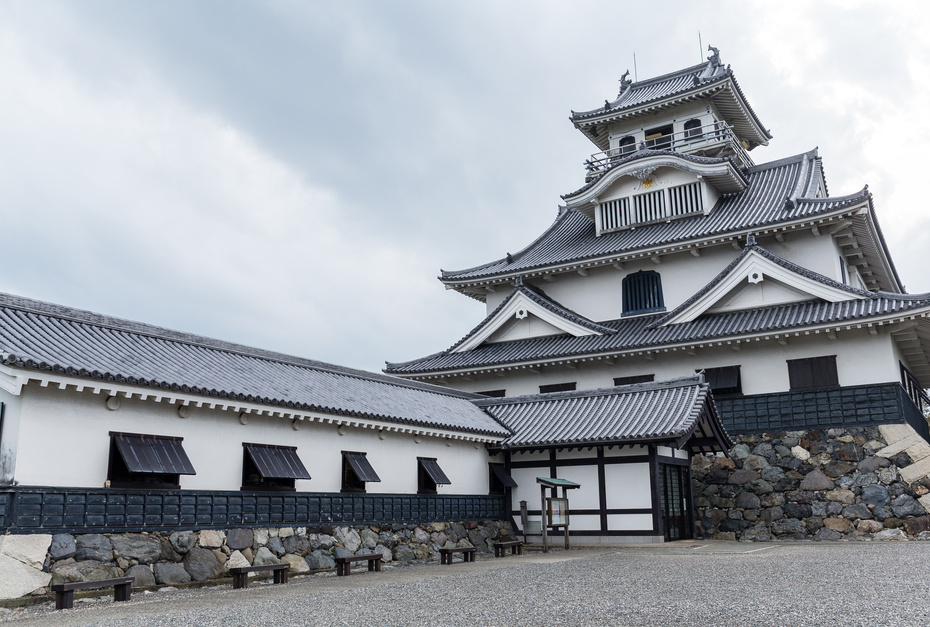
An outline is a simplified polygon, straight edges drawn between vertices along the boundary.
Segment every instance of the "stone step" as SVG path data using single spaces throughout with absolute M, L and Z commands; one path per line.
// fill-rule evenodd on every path
M 906 449 L 905 451 L 910 457 L 913 462 L 917 462 L 925 458 L 930 457 L 930 444 L 921 438 L 920 442 Z
M 901 469 L 899 472 L 903 481 L 909 484 L 917 482 L 930 474 L 930 457 L 925 457 L 919 461 Z
M 888 458 L 893 457 L 899 453 L 919 444 L 924 441 L 922 437 L 911 430 L 912 435 L 898 440 L 882 449 L 875 454 L 881 457 Z
M 879 430 L 884 440 L 888 445 L 911 436 L 916 433 L 910 425 L 905 423 L 901 424 L 880 425 Z

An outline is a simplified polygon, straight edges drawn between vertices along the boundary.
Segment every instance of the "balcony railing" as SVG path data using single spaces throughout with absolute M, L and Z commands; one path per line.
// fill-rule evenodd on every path
M 714 123 L 647 140 L 638 144 L 630 144 L 606 151 L 593 154 L 584 164 L 587 172 L 587 178 L 590 180 L 622 159 L 641 149 L 664 150 L 673 150 L 688 154 L 698 153 L 707 156 L 732 156 L 740 167 L 748 167 L 754 164 L 743 145 L 734 132 L 731 126 L 721 122 Z

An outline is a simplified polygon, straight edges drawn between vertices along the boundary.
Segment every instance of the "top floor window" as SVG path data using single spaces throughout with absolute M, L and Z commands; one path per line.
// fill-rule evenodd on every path
M 622 298 L 623 316 L 664 311 L 665 309 L 660 276 L 656 271 L 640 271 L 626 276 L 622 283 Z
M 618 144 L 618 155 L 624 155 L 629 154 L 636 151 L 635 142 L 635 137 L 627 135 L 621 138 Z
M 690 119 L 684 123 L 684 135 L 686 139 L 698 138 L 702 135 L 701 126 L 702 128 L 701 120 L 697 119 Z
M 666 126 L 645 130 L 645 144 L 646 148 L 657 150 L 668 149 L 672 147 L 672 142 L 673 128 L 671 124 Z

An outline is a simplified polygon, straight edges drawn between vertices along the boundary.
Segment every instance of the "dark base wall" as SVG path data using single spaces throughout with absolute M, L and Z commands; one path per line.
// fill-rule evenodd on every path
M 930 478 L 909 485 L 902 480 L 899 470 L 913 463 L 906 452 L 886 458 L 875 454 L 886 446 L 878 427 L 851 427 L 830 429 L 749 434 L 733 437 L 737 444 L 730 452 L 730 459 L 696 455 L 692 463 L 698 537 L 727 540 L 760 541 L 775 539 L 837 540 L 842 539 L 905 538 L 930 529 L 930 518 L 918 499 L 930 492 Z
M 508 516 L 503 497 L 474 495 L 423 495 L 300 493 L 264 493 L 28 487 L 16 486 L 0 492 L 0 533 L 114 533 L 200 529 L 226 529 L 231 527 L 318 526 L 439 522 L 454 520 L 506 520 Z

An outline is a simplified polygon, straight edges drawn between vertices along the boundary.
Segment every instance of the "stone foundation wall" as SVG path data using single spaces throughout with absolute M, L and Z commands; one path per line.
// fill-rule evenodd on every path
M 930 480 L 921 469 L 930 447 L 906 425 L 766 433 L 737 436 L 729 458 L 696 455 L 692 463 L 697 537 L 726 540 L 759 541 L 783 539 L 848 540 L 930 538 Z
M 0 599 L 45 593 L 51 583 L 97 580 L 123 576 L 135 576 L 136 586 L 173 585 L 205 581 L 227 576 L 230 567 L 288 563 L 292 574 L 335 567 L 334 557 L 356 554 L 381 553 L 385 562 L 437 559 L 439 547 L 474 546 L 481 552 L 490 552 L 495 541 L 501 538 L 512 539 L 513 533 L 509 522 L 485 522 L 402 524 L 376 526 L 302 527 L 186 531 L 150 533 L 2 536 L 0 546 Z M 3 581 L 19 579 L 20 585 L 3 589 Z

